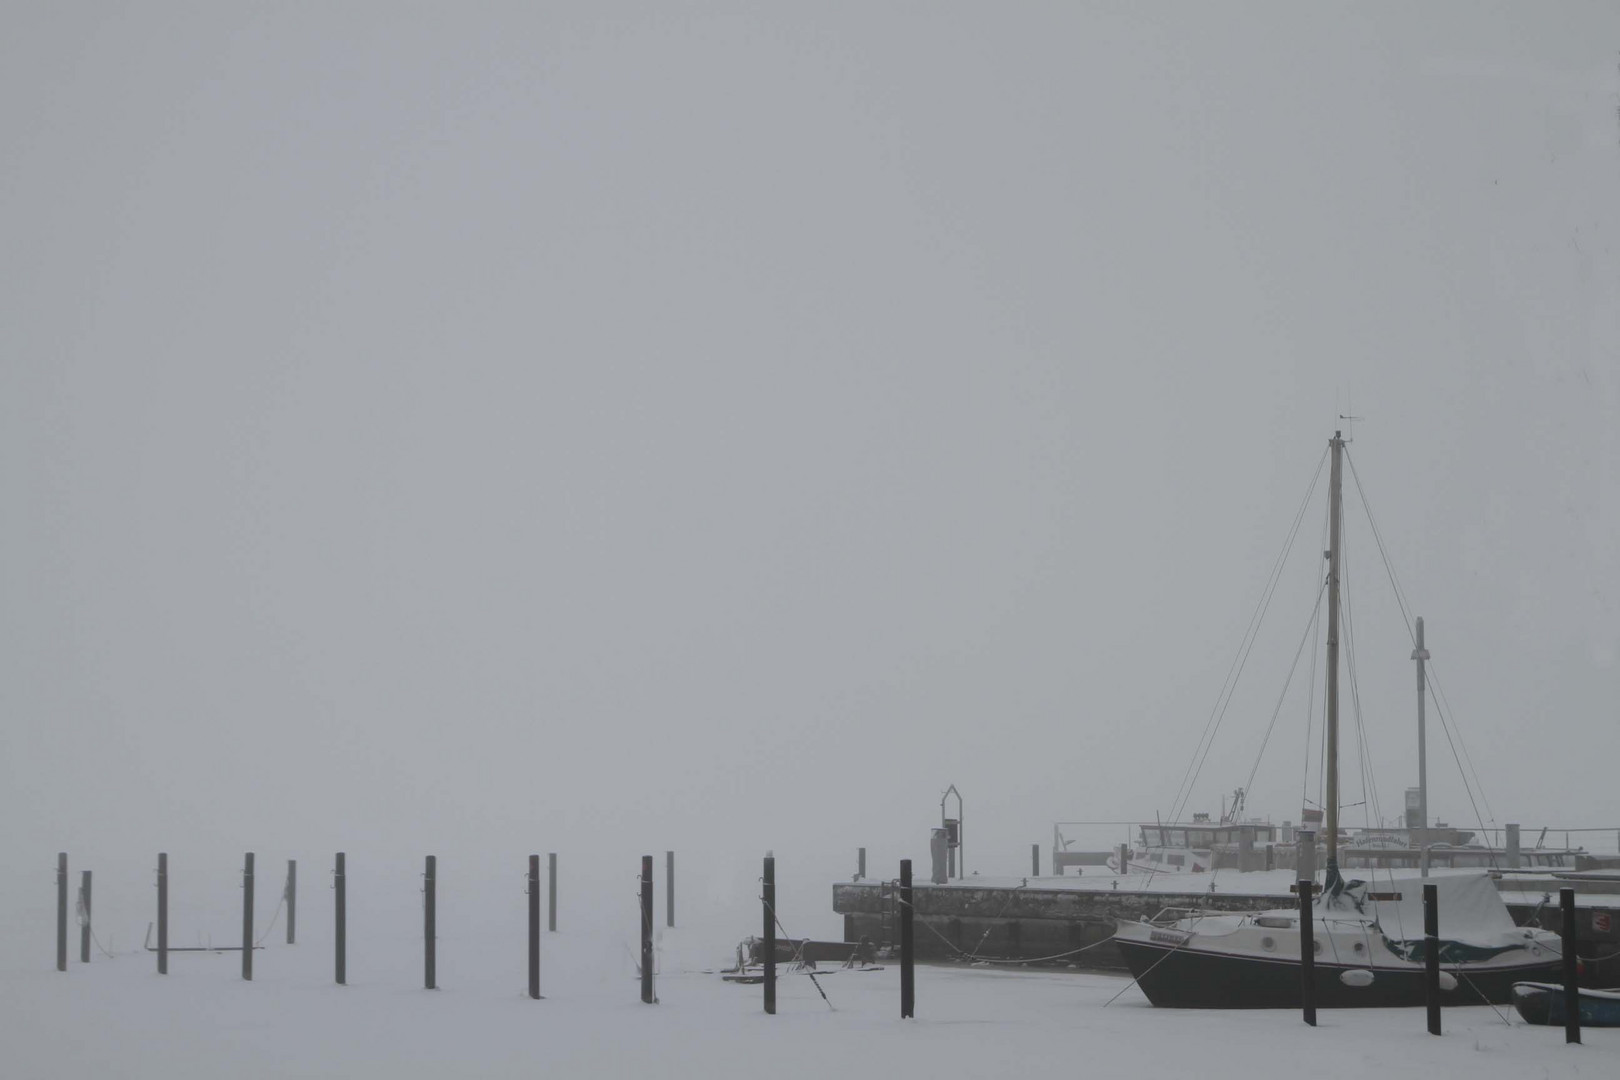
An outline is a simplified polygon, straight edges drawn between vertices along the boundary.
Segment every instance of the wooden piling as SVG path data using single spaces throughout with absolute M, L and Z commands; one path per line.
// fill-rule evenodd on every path
M 254 882 L 254 853 L 249 852 L 244 855 L 243 885 L 242 960 L 241 970 L 243 980 L 252 981 Z
M 157 934 L 158 938 L 157 959 L 157 969 L 159 974 L 167 974 L 168 970 L 168 861 L 166 853 L 159 853 L 157 871 Z
M 295 944 L 297 867 L 296 860 L 289 859 L 284 894 L 287 914 L 286 925 L 286 943 L 290 945 Z
M 548 932 L 556 932 L 557 926 L 556 910 L 557 906 L 557 853 L 548 853 L 548 899 L 547 906 Z
M 437 989 L 436 982 L 436 855 L 427 855 L 425 861 L 424 884 L 423 888 L 424 902 L 424 987 L 429 990 Z
M 64 851 L 58 855 L 57 886 L 56 969 L 60 972 L 67 971 L 67 932 L 68 856 Z
M 1302 878 L 1298 880 L 1302 1002 L 1304 1023 L 1313 1027 L 1317 1024 L 1314 977 L 1313 902 L 1313 879 Z
M 641 999 L 644 1003 L 655 1003 L 653 968 L 654 961 L 652 932 L 653 918 L 653 857 L 645 854 L 642 858 L 641 889 L 641 947 L 640 951 Z
M 666 926 L 671 928 L 675 926 L 674 878 L 674 851 L 666 851 Z
M 92 871 L 84 870 L 81 876 L 80 904 L 82 911 L 82 918 L 80 938 L 80 963 L 90 963 L 90 949 L 92 932 L 91 923 Z
M 333 889 L 334 893 L 335 939 L 334 969 L 335 983 L 346 986 L 346 857 L 344 852 L 335 853 Z
M 1425 883 L 1422 887 L 1425 948 L 1425 994 L 1427 1013 L 1427 1029 L 1430 1035 L 1442 1035 L 1441 1012 L 1437 885 Z
M 915 994 L 912 864 L 910 859 L 902 859 L 900 865 L 900 931 L 901 965 L 900 981 L 902 1018 L 913 1018 Z
M 538 854 L 530 854 L 527 881 L 528 925 L 527 959 L 528 963 L 528 990 L 530 999 L 540 999 L 540 901 L 539 860 Z
M 1566 1019 L 1565 1026 L 1566 1043 L 1581 1044 L 1578 977 L 1579 969 L 1576 934 L 1575 890 L 1571 887 L 1560 888 L 1562 959 Z
M 1031 844 L 1031 852 L 1032 866 L 1031 877 L 1040 877 L 1040 844 Z
M 773 856 L 765 856 L 763 863 L 762 878 L 763 962 L 763 1001 L 765 1014 L 776 1014 L 776 921 L 774 909 L 775 897 L 775 861 Z

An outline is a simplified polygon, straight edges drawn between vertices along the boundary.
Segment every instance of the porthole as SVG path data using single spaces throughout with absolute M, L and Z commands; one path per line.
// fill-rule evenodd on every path
M 1365 947 L 1364 943 L 1358 942 L 1353 944 L 1353 951 L 1358 954 L 1365 951 Z
M 1276 944 L 1275 939 L 1271 936 L 1267 935 L 1262 937 L 1260 943 L 1263 949 L 1269 952 L 1275 950 Z
M 1315 954 L 1320 955 L 1323 950 L 1321 941 L 1313 941 L 1313 949 Z

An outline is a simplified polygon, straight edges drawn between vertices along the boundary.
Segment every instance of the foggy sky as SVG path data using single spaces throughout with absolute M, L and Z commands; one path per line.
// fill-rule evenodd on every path
M 1620 212 L 1620 14 L 1610 4 L 1241 5 L 72 5 L 10 3 L 0 50 L 0 808 L 6 857 L 44 868 L 58 848 L 147 862 L 158 848 L 512 852 L 590 849 L 618 859 L 671 847 L 750 862 L 768 848 L 848 873 L 856 846 L 920 860 L 946 784 L 964 792 L 972 868 L 1015 873 L 1058 818 L 1131 819 L 1166 811 L 1326 439 L 1354 412 L 1352 455 L 1498 823 L 1619 826 L 1620 682 Z M 1416 777 L 1411 650 L 1352 491 L 1348 521 L 1360 697 L 1385 816 Z M 1249 773 L 1319 581 L 1317 499 L 1189 808 L 1210 810 Z M 1251 812 L 1297 820 L 1303 783 L 1305 694 L 1296 683 L 1253 785 Z M 1431 810 L 1459 826 L 1475 821 L 1447 747 L 1431 735 Z

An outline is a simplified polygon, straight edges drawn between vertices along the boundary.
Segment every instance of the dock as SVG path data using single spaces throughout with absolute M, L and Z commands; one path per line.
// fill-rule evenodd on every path
M 913 886 L 918 960 L 941 962 L 996 963 L 1109 971 L 1125 970 L 1124 961 L 1111 942 L 1117 920 L 1151 919 L 1166 908 L 1232 912 L 1257 911 L 1294 905 L 1291 870 L 1196 874 L 1083 873 L 1079 876 L 957 878 L 943 884 L 918 883 Z M 1576 892 L 1580 955 L 1587 958 L 1584 985 L 1620 984 L 1620 872 L 1495 874 L 1504 901 L 1517 924 L 1562 930 L 1557 889 L 1574 886 Z M 845 942 L 869 941 L 879 946 L 897 940 L 897 891 L 890 881 L 855 880 L 832 885 L 833 910 L 843 916 Z

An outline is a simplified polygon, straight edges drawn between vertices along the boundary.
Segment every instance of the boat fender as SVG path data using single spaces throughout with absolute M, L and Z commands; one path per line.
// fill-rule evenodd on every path
M 1442 990 L 1447 991 L 1452 991 L 1456 989 L 1458 985 L 1456 977 L 1449 972 L 1441 971 L 1439 974 L 1439 985 Z
M 1364 988 L 1370 986 L 1374 981 L 1374 972 L 1366 969 L 1349 969 L 1341 972 L 1340 981 L 1347 986 L 1358 988 Z

